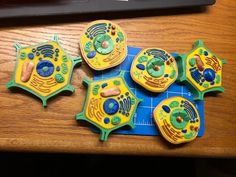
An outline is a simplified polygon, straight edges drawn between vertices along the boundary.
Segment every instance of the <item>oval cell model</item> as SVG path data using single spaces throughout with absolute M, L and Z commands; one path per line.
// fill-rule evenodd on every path
M 165 139 L 171 143 L 176 144 L 178 144 L 188 142 L 194 140 L 197 136 L 200 129 L 200 117 L 198 111 L 194 105 L 188 100 L 182 97 L 178 96 L 174 97 L 172 97 L 164 100 L 158 104 L 153 113 L 155 122 L 162 135 Z
M 82 55 L 84 59 L 91 68 L 95 70 L 102 70 L 110 68 L 118 65 L 123 62 L 127 55 L 127 39 L 126 35 L 119 25 L 107 20 L 99 20 L 91 23 L 87 26 L 82 34 L 80 42 L 80 48 Z
M 178 74 L 178 69 L 177 64 L 174 58 L 166 51 L 162 49 L 158 48 L 148 48 L 140 51 L 133 60 L 130 72 L 132 79 L 137 83 L 146 89 L 152 92 L 162 92 L 166 90 L 177 78 Z

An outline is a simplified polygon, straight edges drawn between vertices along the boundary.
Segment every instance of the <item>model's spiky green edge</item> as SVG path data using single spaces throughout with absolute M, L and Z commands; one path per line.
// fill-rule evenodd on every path
M 108 137 L 108 136 L 112 131 L 124 126 L 128 125 L 129 126 L 132 128 L 136 127 L 135 126 L 133 121 L 133 117 L 134 117 L 135 112 L 134 110 L 132 114 L 130 120 L 128 123 L 122 124 L 118 126 L 111 129 L 109 129 L 101 128 L 100 125 L 97 124 L 86 118 L 86 112 L 85 114 L 87 102 L 88 100 L 89 92 L 87 91 L 86 95 L 86 99 L 83 106 L 83 111 L 81 112 L 76 115 L 76 120 L 84 120 L 89 122 L 95 126 L 100 129 L 101 133 L 100 138 L 101 141 L 106 141 Z M 131 91 L 124 78 L 125 71 L 121 71 L 118 76 L 112 77 L 107 79 L 110 79 L 120 77 L 123 81 L 125 85 L 135 98 L 136 98 L 137 102 L 136 104 L 135 102 L 135 108 L 133 109 L 136 110 L 138 105 L 142 100 L 142 99 L 137 98 L 133 92 Z M 90 84 L 94 82 L 94 81 L 89 79 L 85 78 L 83 79 L 83 83 L 87 88 L 88 91 L 90 88 Z M 99 81 L 95 81 L 96 82 L 102 81 L 100 79 Z
M 194 98 L 194 100 L 203 100 L 204 98 L 204 94 L 208 92 L 216 91 L 220 92 L 224 92 L 224 88 L 220 86 L 220 87 L 211 88 L 201 92 L 189 81 L 188 80 L 186 76 L 186 62 L 187 56 L 195 50 L 196 50 L 196 48 L 202 47 L 209 51 L 210 51 L 204 44 L 202 40 L 197 40 L 193 45 L 193 49 L 189 52 L 186 54 L 182 55 L 180 54 L 175 57 L 178 67 L 178 71 L 179 71 L 177 80 L 175 81 L 180 82 L 181 82 L 185 84 L 189 89 L 192 93 Z M 222 64 L 226 64 L 227 62 L 227 61 L 222 59 L 216 55 L 214 55 L 222 61 Z
M 44 107 L 48 106 L 47 105 L 47 100 L 54 96 L 63 91 L 69 91 L 74 92 L 74 89 L 70 83 L 71 82 L 71 78 L 73 70 L 75 66 L 75 65 L 83 63 L 82 62 L 82 58 L 80 57 L 74 58 L 72 59 L 66 52 L 59 43 L 58 36 L 56 35 L 54 35 L 53 41 L 57 43 L 62 49 L 72 62 L 72 67 L 70 71 L 69 76 L 68 82 L 66 86 L 51 94 L 45 97 L 46 96 L 42 96 L 32 90 L 21 85 L 16 83 L 15 80 L 16 69 L 18 65 L 19 57 L 18 59 L 20 49 L 22 48 L 20 44 L 18 43 L 15 44 L 15 46 L 17 53 L 17 61 L 14 68 L 14 72 L 12 78 L 6 85 L 7 88 L 10 89 L 13 87 L 18 87 L 29 92 L 37 97 L 41 99 L 42 102 Z M 39 44 L 35 45 L 28 46 L 26 47 L 31 47 L 41 45 Z M 46 43 L 51 42 L 51 40 L 48 41 L 40 44 L 42 45 Z

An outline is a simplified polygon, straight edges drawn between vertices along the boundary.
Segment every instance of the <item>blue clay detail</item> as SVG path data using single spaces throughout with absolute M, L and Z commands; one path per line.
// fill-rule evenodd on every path
M 119 38 L 117 36 L 116 41 L 117 44 L 119 42 Z
M 36 69 L 38 74 L 43 77 L 47 77 L 53 74 L 54 70 L 54 66 L 50 61 L 46 60 L 41 60 L 43 61 L 40 61 L 37 65 Z M 46 68 L 48 69 L 45 69 Z
M 56 68 L 56 71 L 60 71 L 60 67 L 58 65 Z
M 145 70 L 145 66 L 142 64 L 137 64 L 136 67 L 141 70 Z
M 104 120 L 104 123 L 107 124 L 110 122 L 110 119 L 106 117 Z
M 108 99 L 104 102 L 103 107 L 104 110 L 107 114 L 112 115 L 116 113 L 119 109 L 119 104 L 115 99 L 111 98 L 109 99 Z
M 96 51 L 90 51 L 87 55 L 88 58 L 94 58 L 96 55 Z
M 33 58 L 34 60 L 34 54 L 33 53 L 29 53 L 28 56 L 28 58 L 32 60 Z
M 203 75 L 206 81 L 210 82 L 214 81 L 215 77 L 215 71 L 209 68 L 208 68 L 204 70 Z
M 208 56 L 208 52 L 206 51 L 204 51 L 204 55 L 207 56 Z
M 162 108 L 166 113 L 170 113 L 170 108 L 168 106 L 164 105 L 163 104 Z
M 102 86 L 102 88 L 105 88 L 108 84 L 107 83 L 103 83 Z

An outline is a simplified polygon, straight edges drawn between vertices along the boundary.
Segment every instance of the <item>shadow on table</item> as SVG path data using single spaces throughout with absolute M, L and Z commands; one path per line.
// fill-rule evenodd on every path
M 55 154 L 29 153 L 2 153 L 0 155 L 0 162 L 1 176 L 8 177 L 8 176 L 27 177 L 27 176 L 41 177 L 74 176 L 84 176 L 97 175 L 95 176 L 106 175 L 113 176 L 132 174 L 132 176 L 145 173 L 145 176 L 151 175 L 158 176 L 166 176 L 165 173 L 169 176 L 173 176 L 177 173 L 182 176 L 200 177 L 204 176 L 225 177 L 229 177 L 236 176 L 235 165 L 236 159 L 210 159 L 178 158 L 161 157 L 141 156 L 125 156 L 103 155 Z

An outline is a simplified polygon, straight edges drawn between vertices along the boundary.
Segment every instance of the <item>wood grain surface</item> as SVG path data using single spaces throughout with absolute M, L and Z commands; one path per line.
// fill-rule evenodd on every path
M 108 154 L 151 155 L 200 157 L 236 157 L 236 69 L 236 0 L 218 0 L 215 5 L 207 8 L 194 8 L 188 9 L 117 13 L 109 13 L 69 16 L 47 17 L 38 17 L 23 19 L 0 19 L 0 151 L 54 152 Z M 168 144 L 161 136 L 141 136 L 111 135 L 106 143 L 98 140 L 99 135 L 91 132 L 88 124 L 75 122 L 75 114 L 81 111 L 85 97 L 86 89 L 80 82 L 84 76 L 92 77 L 92 70 L 83 62 L 82 66 L 75 69 L 73 74 L 72 85 L 76 88 L 74 94 L 61 94 L 48 101 L 48 107 L 44 109 L 40 100 L 18 88 L 12 92 L 7 89 L 5 85 L 11 78 L 16 60 L 16 53 L 13 45 L 17 41 L 24 45 L 28 45 L 46 41 L 52 38 L 53 34 L 57 34 L 62 45 L 71 56 L 79 56 L 79 41 L 81 33 L 86 24 L 95 19 L 109 19 L 119 24 L 127 33 L 129 46 L 142 47 L 159 47 L 171 51 L 184 53 L 191 49 L 192 43 L 198 39 L 202 39 L 208 48 L 222 58 L 227 59 L 228 63 L 223 67 L 223 85 L 226 92 L 219 94 L 208 94 L 205 98 L 205 134 L 191 143 L 177 146 Z

